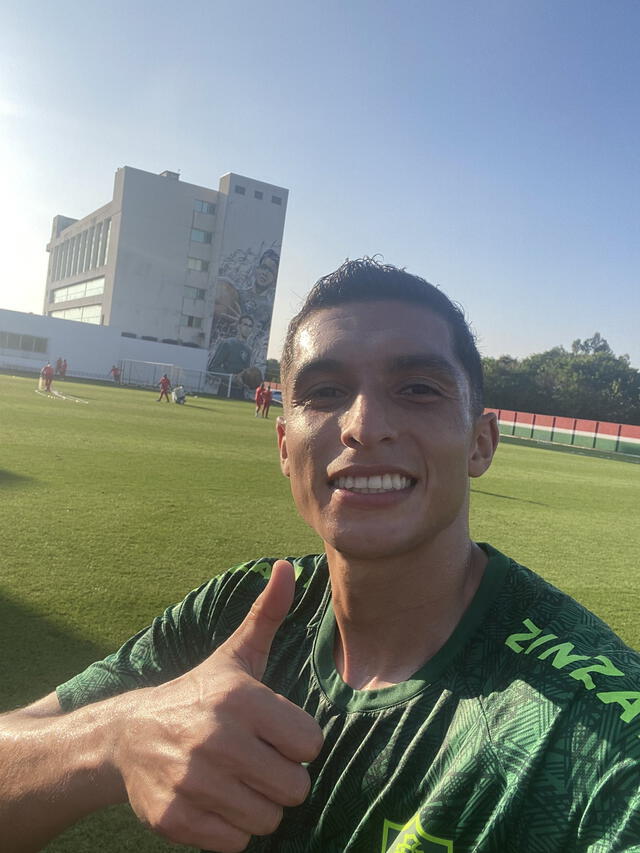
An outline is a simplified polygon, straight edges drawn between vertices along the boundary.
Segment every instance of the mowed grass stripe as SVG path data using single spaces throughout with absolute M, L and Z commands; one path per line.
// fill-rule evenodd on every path
M 35 699 L 91 661 L 111 651 L 170 604 L 219 571 L 242 560 L 263 555 L 280 556 L 318 551 L 319 540 L 294 511 L 287 483 L 278 470 L 274 425 L 277 408 L 269 421 L 254 418 L 252 403 L 192 397 L 184 407 L 155 402 L 154 392 L 73 382 L 53 385 L 89 402 L 85 405 L 36 395 L 34 379 L 0 375 L 0 494 L 2 501 L 2 541 L 0 549 L 0 637 L 2 641 L 2 709 Z M 472 534 L 512 555 L 576 597 L 612 625 L 631 646 L 640 647 L 636 569 L 639 546 L 640 466 L 604 459 L 504 443 L 487 475 L 472 482 Z M 50 853 L 147 852 L 175 849 L 140 829 L 125 807 L 88 818 L 49 846 Z

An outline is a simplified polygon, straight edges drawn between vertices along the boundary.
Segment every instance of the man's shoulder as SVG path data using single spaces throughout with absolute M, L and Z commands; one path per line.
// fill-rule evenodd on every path
M 505 609 L 506 617 L 517 624 L 523 634 L 527 632 L 532 635 L 532 642 L 511 639 L 504 644 L 515 653 L 544 660 L 554 656 L 548 650 L 561 645 L 568 651 L 568 644 L 585 652 L 610 654 L 627 661 L 640 677 L 640 653 L 629 647 L 619 635 L 599 616 L 569 594 L 518 562 L 510 560 L 510 568 L 503 591 L 504 600 L 496 602 Z
M 552 729 L 568 732 L 567 737 L 574 737 L 577 731 L 590 732 L 607 741 L 616 750 L 615 744 L 640 742 L 640 654 L 629 646 L 599 617 L 571 596 L 512 559 L 502 587 L 493 603 L 482 639 L 484 652 L 476 657 L 477 668 L 482 668 L 481 687 L 485 709 L 494 721 L 507 715 L 522 724 L 523 736 Z

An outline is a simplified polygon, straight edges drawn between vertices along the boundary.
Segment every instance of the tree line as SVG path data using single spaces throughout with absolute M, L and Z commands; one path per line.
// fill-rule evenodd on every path
M 561 346 L 520 359 L 505 356 L 483 359 L 485 374 L 485 399 L 487 407 L 640 425 L 640 371 L 632 367 L 628 355 L 616 356 L 606 340 L 596 331 L 591 338 L 574 340 L 569 351 Z

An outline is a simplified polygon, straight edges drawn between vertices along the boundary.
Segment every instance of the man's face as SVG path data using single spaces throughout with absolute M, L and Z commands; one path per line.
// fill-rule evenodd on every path
M 238 325 L 238 331 L 239 337 L 245 340 L 249 337 L 253 329 L 253 320 L 248 317 L 243 317 L 240 321 Z
M 268 257 L 264 257 L 261 261 L 256 270 L 255 281 L 255 287 L 258 292 L 262 292 L 275 286 L 278 269 L 278 265 L 274 258 Z
M 298 511 L 327 544 L 346 555 L 368 559 L 405 554 L 419 549 L 443 535 L 468 536 L 468 477 L 481 475 L 490 463 L 497 435 L 490 417 L 473 418 L 470 409 L 470 392 L 467 376 L 454 353 L 450 330 L 445 322 L 424 306 L 393 301 L 351 303 L 312 313 L 297 331 L 292 368 L 284 386 L 284 422 L 277 425 L 282 469 L 289 480 Z

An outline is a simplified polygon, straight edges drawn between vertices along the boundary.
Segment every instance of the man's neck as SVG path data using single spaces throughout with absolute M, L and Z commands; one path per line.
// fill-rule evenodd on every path
M 345 682 L 355 689 L 379 688 L 405 681 L 431 658 L 447 641 L 473 598 L 483 576 L 487 558 L 479 547 L 467 538 L 453 545 L 435 544 L 428 553 L 408 554 L 387 559 L 367 560 L 354 559 L 327 547 L 327 551 L 332 587 L 332 600 L 337 626 L 334 650 L 336 668 Z

